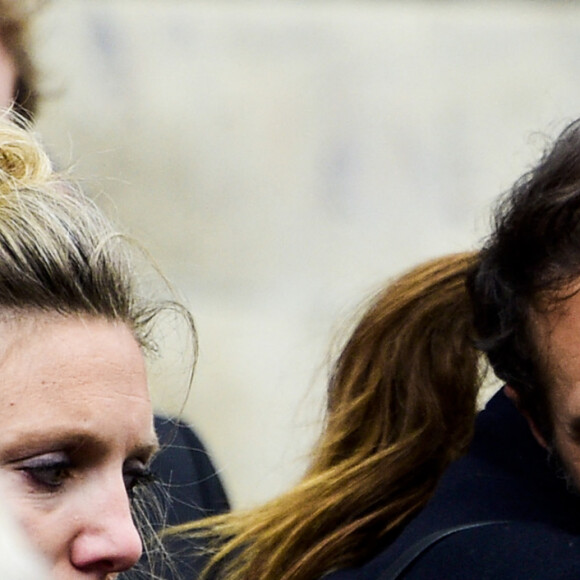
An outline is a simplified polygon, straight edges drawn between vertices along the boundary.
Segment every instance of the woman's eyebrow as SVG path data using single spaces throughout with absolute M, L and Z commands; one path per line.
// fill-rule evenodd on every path
M 11 457 L 22 456 L 40 451 L 47 452 L 64 448 L 74 451 L 88 450 L 92 453 L 106 452 L 109 448 L 107 440 L 91 430 L 84 430 L 78 427 L 50 428 L 50 436 L 47 437 L 46 429 L 36 431 L 32 430 L 20 430 L 12 434 L 12 443 L 8 442 L 3 445 L 5 451 L 3 455 Z M 141 457 L 149 459 L 158 451 L 159 445 L 156 436 L 152 435 L 145 440 L 128 448 L 127 455 Z

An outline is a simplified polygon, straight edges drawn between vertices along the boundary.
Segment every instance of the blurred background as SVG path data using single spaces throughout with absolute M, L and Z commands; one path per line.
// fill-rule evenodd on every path
M 205 440 L 235 506 L 248 506 L 288 487 L 302 473 L 309 449 L 320 429 L 329 356 L 361 303 L 393 275 L 425 258 L 476 247 L 486 235 L 492 201 L 531 165 L 551 137 L 580 112 L 580 4 L 573 2 L 385 1 L 51 0 L 38 16 L 34 43 L 41 67 L 45 97 L 37 128 L 58 163 L 73 170 L 109 213 L 145 245 L 194 313 L 201 347 L 193 386 L 183 409 L 190 352 L 180 346 L 153 380 L 156 406 L 168 413 L 182 413 Z

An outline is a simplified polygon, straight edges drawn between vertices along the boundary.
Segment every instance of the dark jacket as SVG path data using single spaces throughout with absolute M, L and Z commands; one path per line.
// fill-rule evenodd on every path
M 161 450 L 152 463 L 151 470 L 164 484 L 169 494 L 167 505 L 166 523 L 171 526 L 229 510 L 229 502 L 215 466 L 201 440 L 191 428 L 181 421 L 155 416 L 155 427 L 159 440 Z
M 153 489 L 160 505 L 148 516 L 157 531 L 165 528 L 229 510 L 229 502 L 218 473 L 204 445 L 192 429 L 183 422 L 162 417 L 155 416 L 155 426 L 160 445 L 160 451 L 152 463 L 151 470 L 156 479 Z M 204 561 L 204 556 L 200 554 L 200 542 L 181 537 L 175 537 L 165 542 L 169 555 L 170 565 L 154 553 L 149 563 L 145 554 L 140 567 L 146 570 L 135 570 L 132 577 L 151 579 L 151 569 L 165 580 L 194 580 Z
M 547 580 L 580 580 L 580 504 L 577 496 L 569 491 L 564 480 L 550 462 L 546 452 L 534 439 L 526 422 L 501 390 L 477 418 L 474 440 L 467 455 L 449 467 L 430 502 L 405 528 L 399 536 L 376 557 L 360 568 L 339 571 L 325 576 L 325 580 L 382 580 L 381 575 L 402 553 L 430 534 L 462 524 L 486 521 L 506 521 L 510 523 L 475 528 L 448 536 L 425 551 L 399 578 L 406 580 Z

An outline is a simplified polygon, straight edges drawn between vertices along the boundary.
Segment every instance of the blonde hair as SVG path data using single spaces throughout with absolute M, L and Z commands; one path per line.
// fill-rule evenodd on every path
M 465 282 L 478 258 L 476 253 L 466 253 L 445 257 L 423 264 L 390 284 L 375 298 L 352 333 L 334 367 L 329 384 L 326 426 L 313 455 L 311 466 L 301 482 L 285 494 L 256 509 L 219 516 L 178 527 L 172 533 L 193 533 L 209 539 L 215 553 L 205 574 L 231 580 L 311 580 L 335 569 L 361 564 L 375 553 L 428 501 L 445 467 L 464 452 L 471 438 L 476 410 L 476 397 L 482 380 L 479 353 L 475 347 L 471 304 Z
M 17 126 L 5 118 L 0 118 L 0 309 L 54 311 L 64 314 L 87 314 L 121 321 L 129 326 L 142 346 L 149 345 L 149 324 L 159 307 L 137 294 L 129 245 L 90 199 L 69 181 L 54 171 L 50 160 L 33 133 Z

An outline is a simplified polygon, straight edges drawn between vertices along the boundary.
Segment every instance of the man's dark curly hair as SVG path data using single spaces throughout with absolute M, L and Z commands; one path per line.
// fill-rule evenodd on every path
M 580 277 L 580 120 L 568 125 L 534 168 L 522 177 L 500 201 L 495 214 L 495 228 L 480 253 L 480 258 L 467 282 L 472 298 L 479 347 L 485 352 L 497 376 L 508 384 L 518 393 L 521 405 L 531 416 L 544 436 L 549 438 L 551 431 L 548 396 L 549 374 L 545 356 L 531 327 L 532 312 L 555 306 L 572 290 L 572 282 Z

